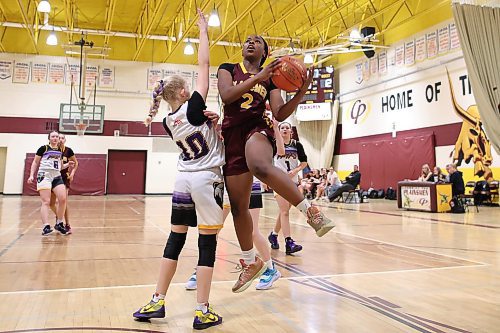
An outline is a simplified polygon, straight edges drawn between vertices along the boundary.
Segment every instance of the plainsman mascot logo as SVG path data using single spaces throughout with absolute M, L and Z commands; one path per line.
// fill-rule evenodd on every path
M 224 183 L 222 182 L 215 182 L 213 183 L 214 193 L 214 198 L 217 203 L 220 207 L 222 210 L 223 206 L 224 187 Z
M 478 110 L 477 105 L 471 105 L 465 110 L 457 103 L 448 70 L 447 72 L 453 105 L 456 112 L 463 120 L 460 132 L 453 151 L 450 155 L 458 167 L 463 162 L 468 163 L 472 160 L 474 164 L 474 175 L 484 178 L 488 182 L 494 179 L 490 167 L 492 163 L 491 145 L 482 127 L 481 119 Z

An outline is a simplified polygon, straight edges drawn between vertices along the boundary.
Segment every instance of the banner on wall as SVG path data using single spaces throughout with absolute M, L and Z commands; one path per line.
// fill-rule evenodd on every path
M 363 81 L 363 63 L 361 62 L 355 64 L 355 73 L 356 71 L 355 77 L 355 81 L 357 84 L 361 84 Z
M 414 64 L 415 62 L 415 44 L 414 40 L 413 40 L 406 43 L 405 44 L 405 64 L 406 66 L 410 66 Z
M 432 58 L 436 56 L 437 56 L 437 47 L 438 49 L 437 42 L 437 35 L 435 31 L 431 32 L 426 34 L 427 54 L 427 58 Z
M 71 85 L 72 83 L 75 85 L 79 85 L 80 70 L 80 66 L 77 64 L 67 64 L 66 67 L 66 85 Z
M 163 77 L 163 70 L 161 69 L 153 68 L 149 68 L 147 74 L 147 88 L 148 90 L 152 90 L 154 88 L 158 81 L 160 81 Z M 165 76 L 166 76 L 171 74 L 167 74 L 167 70 L 165 70 Z
M 12 75 L 13 65 L 13 61 L 5 60 L 1 61 L 0 62 L 0 79 L 3 80 L 10 78 Z
M 456 30 L 456 25 L 453 23 L 449 25 L 450 45 L 450 50 L 453 50 L 460 49 L 460 43 L 457 28 Z
M 379 57 L 375 56 L 371 58 L 370 59 L 370 75 L 373 76 L 377 74 L 378 72 L 378 58 Z
M 177 74 L 181 76 L 187 83 L 189 91 L 192 91 L 193 83 L 193 71 L 187 71 L 180 70 Z
M 65 72 L 65 64 L 51 63 L 49 65 L 49 80 L 48 80 L 50 84 L 64 84 Z
M 47 82 L 48 70 L 48 65 L 45 63 L 33 63 L 32 65 L 31 78 L 31 82 L 41 83 L 45 83 Z
M 332 102 L 327 102 L 323 103 L 299 104 L 296 111 L 296 119 L 299 121 L 306 121 L 327 120 L 331 120 L 332 114 Z
M 215 73 L 210 73 L 209 82 L 209 90 L 210 94 L 218 93 L 218 84 L 217 73 L 213 72 Z
M 367 136 L 393 132 L 393 123 L 397 132 L 407 130 L 461 122 L 461 119 L 455 111 L 450 95 L 450 90 L 446 73 L 443 66 L 440 73 L 436 74 L 436 69 L 432 68 L 415 74 L 411 74 L 403 79 L 397 79 L 391 82 L 392 89 L 386 85 L 379 85 L 374 87 L 375 92 L 368 94 L 360 94 L 356 92 L 343 96 L 342 110 L 343 118 L 343 129 L 342 133 L 343 139 Z M 471 105 L 475 103 L 469 84 L 465 63 L 458 70 L 454 70 L 451 77 L 457 98 L 462 105 Z
M 363 79 L 364 81 L 368 81 L 370 78 L 370 61 L 367 59 L 363 61 L 363 68 L 362 73 L 363 71 Z
M 402 46 L 397 46 L 395 52 L 395 56 L 396 66 L 403 66 L 404 64 L 404 45 L 400 45 Z
M 439 47 L 438 47 L 440 56 L 442 54 L 448 53 L 450 44 L 449 32 L 449 28 L 450 27 L 446 26 L 441 28 L 438 31 L 438 35 Z
M 422 61 L 426 59 L 426 39 L 425 35 L 423 35 L 415 40 L 415 60 L 418 62 Z
M 379 70 L 378 68 L 379 73 L 383 75 L 386 74 L 387 70 L 387 52 L 385 51 L 381 51 L 383 52 L 380 52 L 378 57 L 379 61 L 378 60 Z
M 26 84 L 29 82 L 30 70 L 30 63 L 26 62 L 15 62 L 14 66 L 12 83 L 19 83 Z
M 85 80 L 85 86 L 88 87 L 94 87 L 97 81 L 97 79 L 99 75 L 99 67 L 97 66 L 91 65 L 87 65 Z
M 101 68 L 99 78 L 99 87 L 102 88 L 114 88 L 115 74 L 115 68 L 112 66 L 106 66 Z

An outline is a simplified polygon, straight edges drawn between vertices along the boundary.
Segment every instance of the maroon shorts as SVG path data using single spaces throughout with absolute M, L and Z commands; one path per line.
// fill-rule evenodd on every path
M 273 154 L 276 150 L 276 147 L 274 135 L 274 131 L 263 119 L 262 121 L 242 124 L 238 126 L 227 128 L 223 128 L 222 133 L 224 139 L 225 153 L 225 164 L 223 167 L 223 172 L 225 176 L 233 176 L 249 172 L 245 154 L 245 146 L 248 139 L 255 133 L 262 133 L 268 138 L 273 148 Z

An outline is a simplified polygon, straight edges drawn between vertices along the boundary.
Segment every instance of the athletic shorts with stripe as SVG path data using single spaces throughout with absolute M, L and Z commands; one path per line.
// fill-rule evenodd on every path
M 223 227 L 222 214 L 224 191 L 224 183 L 220 168 L 215 168 L 207 170 L 192 172 L 178 172 L 174 188 L 172 199 L 172 208 L 171 223 L 174 225 L 182 225 L 204 229 L 220 229 Z
M 57 186 L 63 184 L 64 184 L 60 172 L 56 170 L 52 171 L 39 171 L 37 174 L 37 191 L 44 190 L 51 190 Z
M 252 189 L 250 198 L 249 209 L 263 208 L 263 203 L 262 194 L 261 183 L 259 182 L 254 182 L 252 185 Z M 223 207 L 229 209 L 231 208 L 229 197 L 226 190 L 224 194 L 224 203 Z

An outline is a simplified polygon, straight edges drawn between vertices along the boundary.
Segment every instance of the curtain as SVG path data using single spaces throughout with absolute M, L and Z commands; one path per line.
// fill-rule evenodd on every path
M 496 152 L 500 154 L 500 32 L 500 1 L 472 0 L 453 0 L 452 9 L 463 53 L 478 109 L 485 132 Z
M 332 119 L 323 121 L 297 121 L 297 128 L 300 140 L 303 146 L 308 159 L 309 167 L 318 169 L 324 167 L 328 167 L 332 165 L 335 142 L 335 137 L 338 120 L 339 106 L 338 99 L 333 102 Z

